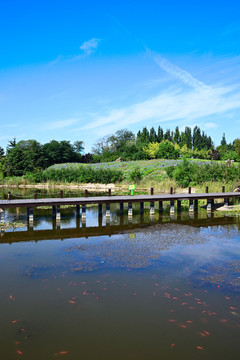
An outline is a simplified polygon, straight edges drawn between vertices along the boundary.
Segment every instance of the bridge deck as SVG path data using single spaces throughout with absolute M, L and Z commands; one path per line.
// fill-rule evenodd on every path
M 240 192 L 228 192 L 224 193 L 208 193 L 174 194 L 168 194 L 146 195 L 109 196 L 89 197 L 60 198 L 27 199 L 0 200 L 0 208 L 5 209 L 5 208 L 24 207 L 31 207 L 71 205 L 103 204 L 120 203 L 146 202 L 163 201 L 191 200 L 212 199 L 240 198 Z

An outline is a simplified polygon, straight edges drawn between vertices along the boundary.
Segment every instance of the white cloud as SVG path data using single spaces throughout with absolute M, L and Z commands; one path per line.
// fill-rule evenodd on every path
M 197 89 L 202 88 L 207 88 L 207 86 L 202 82 L 196 79 L 186 71 L 178 67 L 162 56 L 160 55 L 151 55 L 154 60 L 163 70 L 177 78 L 189 86 Z
M 213 123 L 209 122 L 211 123 L 205 123 L 204 126 L 205 129 L 212 129 L 217 127 L 219 126 L 215 123 Z
M 200 90 L 192 89 L 187 91 L 183 91 L 180 89 L 173 91 L 167 91 L 140 103 L 133 104 L 124 108 L 120 108 L 111 110 L 105 115 L 101 115 L 95 114 L 95 120 L 85 125 L 82 129 L 94 129 L 96 128 L 116 125 L 117 128 L 127 127 L 133 124 L 149 121 L 152 123 L 181 120 L 190 121 L 194 121 L 212 115 L 222 114 L 226 112 L 240 107 L 240 94 L 231 94 L 231 88 L 218 88 L 214 89 L 204 89 Z
M 74 124 L 79 120 L 76 119 L 68 119 L 59 121 L 51 122 L 43 127 L 44 130 L 52 130 L 64 128 L 68 127 Z
M 203 122 L 205 117 L 221 115 L 233 110 L 240 109 L 240 89 L 234 85 L 230 86 L 208 86 L 194 77 L 186 71 L 174 65 L 160 55 L 154 55 L 150 54 L 156 63 L 166 72 L 175 78 L 182 81 L 182 85 L 175 86 L 175 89 L 171 88 L 165 89 L 158 94 L 144 101 L 140 102 L 124 107 L 112 109 L 101 113 L 97 113 L 92 116 L 93 122 L 90 121 L 79 130 L 98 129 L 97 131 L 103 133 L 108 133 L 110 127 L 112 130 L 130 126 L 137 123 L 141 123 L 145 125 L 147 121 L 152 125 L 156 123 L 172 121 L 183 121 L 189 124 Z M 212 128 L 218 125 L 207 121 L 205 128 Z
M 93 53 L 97 49 L 98 45 L 101 40 L 102 39 L 98 39 L 94 38 L 92 39 L 91 39 L 83 43 L 80 47 L 80 48 L 85 54 L 89 55 Z

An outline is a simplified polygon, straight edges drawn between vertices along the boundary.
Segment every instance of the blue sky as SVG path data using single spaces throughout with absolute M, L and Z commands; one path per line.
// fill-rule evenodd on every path
M 99 138 L 111 134 L 120 129 L 127 128 L 135 133 L 144 127 L 161 126 L 165 129 L 197 125 L 214 139 L 215 146 L 219 145 L 224 131 L 228 142 L 240 136 L 240 2 L 236 0 L 221 1 L 211 0 L 180 0 L 96 1 L 9 0 L 0 2 L 0 146 L 5 148 L 9 140 L 15 137 L 19 140 L 37 139 L 41 144 L 53 139 L 74 141 L 79 140 L 85 141 L 87 151 L 91 151 L 92 146 Z

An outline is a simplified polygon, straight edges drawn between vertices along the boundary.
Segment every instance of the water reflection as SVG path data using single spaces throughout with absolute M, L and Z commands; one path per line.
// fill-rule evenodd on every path
M 1 316 L 0 330 L 1 358 L 11 360 L 21 357 L 28 360 L 56 359 L 61 358 L 76 360 L 80 358 L 104 360 L 187 359 L 235 359 L 239 350 L 238 338 L 240 327 L 240 253 L 239 218 L 216 213 L 207 218 L 206 211 L 200 211 L 191 218 L 188 212 L 175 213 L 171 219 L 168 209 L 160 215 L 156 212 L 153 218 L 147 208 L 142 215 L 133 205 L 133 217 L 129 222 L 127 206 L 122 217 L 118 207 L 111 206 L 110 218 L 106 219 L 105 212 L 99 216 L 97 207 L 86 208 L 86 222 L 76 215 L 76 208 L 67 208 L 62 210 L 60 222 L 52 218 L 51 209 L 35 209 L 32 229 L 24 212 L 6 211 L 7 221 L 13 220 L 18 216 L 27 226 L 3 233 L 0 245 L 0 282 L 1 294 L 0 298 Z

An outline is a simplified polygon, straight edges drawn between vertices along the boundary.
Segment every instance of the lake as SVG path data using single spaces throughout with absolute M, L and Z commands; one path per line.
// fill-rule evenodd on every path
M 117 206 L 111 206 L 111 217 L 109 223 L 104 216 L 99 219 L 97 207 L 87 208 L 86 224 L 76 217 L 74 208 L 63 209 L 60 225 L 52 221 L 51 209 L 35 210 L 33 229 L 28 227 L 25 210 L 6 210 L 6 221 L 20 221 L 26 226 L 1 233 L 0 252 L 0 304 L 1 312 L 0 335 L 0 358 L 6 360 L 21 358 L 30 360 L 71 359 L 115 360 L 172 359 L 237 359 L 240 348 L 238 341 L 240 333 L 240 217 L 214 212 L 209 218 L 204 208 L 191 219 L 186 211 L 171 219 L 167 208 L 161 216 L 156 213 L 153 219 L 149 214 L 149 209 L 145 209 L 144 215 L 139 214 L 135 207 L 132 220 L 127 217 L 127 208 L 124 215 L 120 216 Z M 31 190 L 19 193 L 19 195 L 30 196 Z M 0 195 L 5 197 L 6 189 Z

